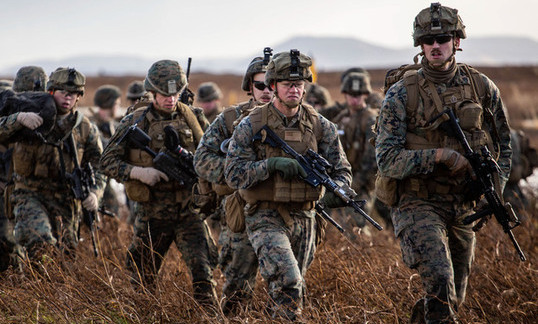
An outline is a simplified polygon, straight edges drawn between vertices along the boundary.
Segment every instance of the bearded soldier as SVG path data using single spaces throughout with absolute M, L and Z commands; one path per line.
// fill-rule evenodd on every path
M 235 191 L 227 186 L 224 177 L 224 167 L 227 153 L 221 151 L 221 145 L 231 137 L 235 126 L 241 118 L 247 115 L 255 106 L 265 104 L 272 100 L 272 89 L 264 83 L 265 72 L 271 55 L 265 57 L 256 57 L 250 63 L 244 76 L 242 84 L 242 89 L 252 96 L 248 101 L 225 109 L 207 129 L 198 147 L 194 158 L 196 171 L 204 179 L 211 182 L 216 193 L 220 198 L 231 194 Z M 222 214 L 221 224 L 223 224 L 219 238 L 219 243 L 222 247 L 219 257 L 219 264 L 223 271 L 226 280 L 223 287 L 223 294 L 226 299 L 223 308 L 224 314 L 229 314 L 237 310 L 238 304 L 244 300 L 248 300 L 251 296 L 255 285 L 258 261 L 245 231 L 234 232 L 227 227 Z M 238 215 L 230 215 L 226 217 L 242 217 L 242 213 Z M 233 213 L 233 210 L 228 210 L 227 213 Z M 226 206 L 223 200 L 222 206 Z
M 84 75 L 72 68 L 59 68 L 50 75 L 46 88 L 50 94 L 40 95 L 45 99 L 44 106 L 40 106 L 39 114 L 35 112 L 17 112 L 1 119 L 0 135 L 1 139 L 16 140 L 13 146 L 13 179 L 15 186 L 11 199 L 15 221 L 14 235 L 17 243 L 26 249 L 27 255 L 31 260 L 38 260 L 41 254 L 51 246 L 62 248 L 66 252 L 72 252 L 78 242 L 78 231 L 81 212 L 81 207 L 93 213 L 98 209 L 98 200 L 102 193 L 104 181 L 102 176 L 97 172 L 95 184 L 82 202 L 74 197 L 67 179 L 69 174 L 73 174 L 76 165 L 85 166 L 89 164 L 97 168 L 102 147 L 97 128 L 81 113 L 76 110 L 77 102 L 84 93 L 85 79 Z M 52 118 L 43 118 L 39 115 L 50 113 L 49 101 L 52 105 Z
M 168 178 L 166 174 L 156 169 L 151 156 L 145 151 L 131 146 L 129 137 L 123 138 L 130 126 L 134 125 L 147 134 L 151 139 L 148 145 L 155 153 L 164 148 L 165 127 L 171 126 L 178 134 L 180 144 L 184 149 L 193 152 L 208 124 L 200 109 L 195 110 L 177 100 L 187 85 L 186 75 L 178 62 L 170 60 L 161 60 L 153 64 L 148 71 L 144 84 L 146 90 L 152 93 L 154 100 L 146 107 L 139 108 L 122 119 L 115 134 L 106 148 L 101 159 L 102 168 L 107 175 L 124 183 L 129 199 L 136 202 L 134 209 L 135 213 L 134 236 L 127 255 L 127 268 L 132 272 L 133 282 L 137 287 L 141 284 L 153 291 L 155 287 L 155 281 L 164 258 L 172 242 L 175 243 L 191 273 L 195 299 L 212 311 L 217 304 L 212 271 L 216 260 L 216 248 L 209 235 L 208 230 L 198 214 L 193 213 L 189 207 L 191 196 L 191 190 L 179 182 Z
M 465 28 L 457 10 L 433 2 L 430 7 L 421 11 L 415 18 L 413 36 L 415 46 L 420 46 L 423 57 L 420 69 L 408 73 L 388 90 L 380 112 L 376 144 L 376 157 L 380 173 L 384 177 L 375 190 L 394 200 L 385 199 L 389 204 L 393 204 L 392 215 L 396 235 L 400 240 L 403 260 L 411 269 L 418 269 L 426 295 L 416 303 L 413 309 L 412 321 L 431 323 L 450 323 L 456 321 L 457 308 L 464 302 L 471 265 L 474 256 L 475 236 L 471 224 L 463 225 L 463 219 L 472 213 L 474 204 L 466 193 L 466 180 L 472 177 L 471 167 L 458 140 L 454 139 L 437 117 L 446 109 L 452 109 L 457 117 L 473 151 L 480 152 L 479 148 L 487 145 L 493 153 L 500 168 L 500 188 L 504 187 L 510 172 L 511 154 L 509 128 L 505 115 L 505 110 L 499 91 L 493 82 L 484 75 L 464 64 L 456 64 L 455 55 L 460 45 L 460 40 L 466 38 Z
M 306 81 L 312 81 L 312 74 L 309 68 L 312 63 L 309 57 L 294 50 L 276 54 L 268 65 L 264 82 L 274 90 L 274 98 L 271 102 L 256 108 L 236 127 L 228 148 L 225 175 L 226 181 L 231 188 L 238 189 L 241 197 L 247 203 L 244 209 L 247 235 L 259 260 L 260 271 L 268 286 L 271 299 L 273 316 L 287 318 L 293 320 L 301 313 L 305 289 L 304 276 L 314 256 L 316 229 L 314 203 L 323 195 L 323 189 L 310 186 L 298 177 L 307 175 L 297 161 L 289 157 L 279 148 L 273 148 L 257 140 L 253 142 L 254 136 L 266 125 L 298 152 L 302 154 L 309 148 L 319 153 L 332 165 L 331 176 L 341 184 L 351 184 L 351 169 L 339 141 L 335 125 L 319 115 L 311 106 L 302 103 Z M 331 206 L 335 206 L 337 197 L 333 194 L 325 201 Z

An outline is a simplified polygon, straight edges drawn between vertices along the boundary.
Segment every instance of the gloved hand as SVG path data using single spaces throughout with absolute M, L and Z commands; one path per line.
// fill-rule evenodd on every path
M 284 179 L 289 180 L 299 175 L 306 177 L 307 175 L 303 168 L 302 168 L 297 160 L 289 158 L 283 157 L 271 157 L 267 159 L 267 168 L 269 173 L 271 174 L 278 170 Z
M 130 173 L 130 178 L 138 180 L 150 186 L 154 186 L 158 181 L 163 180 L 168 181 L 169 179 L 166 174 L 152 167 L 140 167 L 134 166 Z
M 98 200 L 96 194 L 92 192 L 90 192 L 88 196 L 82 203 L 83 206 L 86 210 L 91 211 L 97 211 L 98 209 Z
M 436 163 L 445 164 L 451 172 L 452 175 L 462 175 L 466 170 L 469 174 L 474 175 L 472 168 L 468 160 L 464 156 L 457 152 L 451 149 L 445 148 L 436 149 L 435 159 Z
M 326 192 L 324 196 L 322 197 L 321 201 L 326 207 L 331 208 L 337 208 L 346 206 L 345 202 L 339 197 L 334 194 L 333 192 Z
M 37 113 L 31 112 L 20 112 L 15 120 L 24 126 L 32 130 L 34 130 L 43 124 L 43 120 L 41 116 L 40 117 Z

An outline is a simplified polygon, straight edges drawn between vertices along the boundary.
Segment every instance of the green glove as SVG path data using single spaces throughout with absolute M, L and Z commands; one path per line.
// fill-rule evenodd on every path
M 324 196 L 322 197 L 321 201 L 326 207 L 331 208 L 335 208 L 342 207 L 346 206 L 345 202 L 339 197 L 337 196 L 332 192 L 326 192 Z
M 294 159 L 283 157 L 271 157 L 267 159 L 267 168 L 269 173 L 271 174 L 277 171 L 281 174 L 284 179 L 289 180 L 296 177 L 297 175 L 301 175 L 302 177 L 306 177 L 307 175 L 305 171 L 298 162 Z

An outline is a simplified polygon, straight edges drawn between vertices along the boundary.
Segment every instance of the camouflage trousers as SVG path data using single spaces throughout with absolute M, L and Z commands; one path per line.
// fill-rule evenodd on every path
M 290 211 L 293 222 L 292 227 L 287 227 L 277 210 L 269 209 L 258 209 L 250 215 L 246 215 L 246 226 L 248 237 L 258 258 L 261 276 L 267 281 L 269 293 L 272 300 L 271 305 L 273 317 L 281 317 L 293 320 L 301 313 L 306 286 L 304 276 L 313 259 L 315 251 L 316 227 L 314 211 Z M 248 210 L 250 206 L 248 204 L 244 210 Z
M 392 216 L 396 236 L 399 237 L 403 260 L 410 268 L 418 270 L 426 294 L 424 298 L 424 316 L 426 323 L 447 323 L 455 320 L 458 306 L 464 302 L 471 266 L 474 256 L 475 234 L 472 230 L 472 225 L 463 225 L 462 220 L 473 211 L 462 203 L 454 202 L 459 199 L 453 195 L 454 201 L 427 201 L 407 195 L 403 195 L 397 208 L 392 208 Z
M 223 306 L 223 311 L 227 314 L 235 312 L 240 303 L 251 298 L 256 281 L 256 276 L 258 268 L 258 260 L 246 232 L 238 233 L 233 233 L 226 225 L 222 225 L 218 244 L 222 247 L 219 256 L 219 264 L 225 277 L 225 282 L 223 288 L 223 295 L 225 298 L 225 302 Z
M 188 202 L 175 203 L 175 193 L 154 193 L 155 201 L 135 204 L 135 219 L 133 240 L 128 250 L 127 259 L 127 267 L 132 273 L 134 283 L 138 285 L 142 284 L 152 291 L 163 260 L 173 241 L 178 249 L 191 274 L 194 291 L 194 296 L 201 304 L 216 304 L 215 283 L 213 279 L 213 272 L 217 259 L 217 253 L 215 244 L 209 234 L 207 227 L 197 214 L 193 214 L 188 207 Z
M 105 187 L 102 199 L 100 203 L 100 207 L 101 206 L 106 210 L 113 213 L 118 217 L 119 205 L 120 205 L 118 199 L 117 195 L 114 189 L 110 183 L 110 179 L 108 179 L 108 180 Z
M 74 200 L 63 194 L 39 191 L 32 191 L 25 189 L 18 189 L 13 192 L 11 199 L 15 220 L 14 233 L 15 241 L 20 245 L 26 249 L 26 252 L 31 259 L 37 257 L 40 249 L 44 246 L 61 244 L 61 248 L 72 252 L 78 243 L 78 237 L 79 219 L 77 211 L 78 210 Z
M 13 234 L 13 223 L 9 220 L 5 214 L 4 208 L 4 204 L 2 199 L 0 199 L 0 272 L 6 270 L 12 262 L 14 258 L 14 254 L 16 243 Z

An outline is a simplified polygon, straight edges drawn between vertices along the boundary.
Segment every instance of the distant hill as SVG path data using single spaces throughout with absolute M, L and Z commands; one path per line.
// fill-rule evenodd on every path
M 387 68 L 411 62 L 418 49 L 410 47 L 402 49 L 394 49 L 376 45 L 353 38 L 345 37 L 318 37 L 301 36 L 291 38 L 279 44 L 273 46 L 276 52 L 297 48 L 301 51 L 314 57 L 318 69 L 322 71 L 329 71 L 342 70 L 352 66 L 361 66 L 367 68 Z M 457 54 L 458 61 L 480 66 L 519 65 L 538 65 L 538 42 L 530 38 L 518 37 L 486 37 L 461 40 L 463 52 Z M 88 75 L 144 75 L 154 60 L 142 58 L 136 56 L 100 55 L 93 56 L 78 56 L 60 60 L 44 60 L 11 67 L 0 71 L 1 75 L 14 75 L 20 66 L 31 64 L 41 66 L 48 72 L 52 71 L 59 66 L 74 66 Z M 252 57 L 259 55 L 259 50 L 250 55 L 240 58 L 229 58 L 210 59 L 194 58 L 192 70 L 197 72 L 242 74 Z M 180 62 L 183 66 L 187 62 Z

